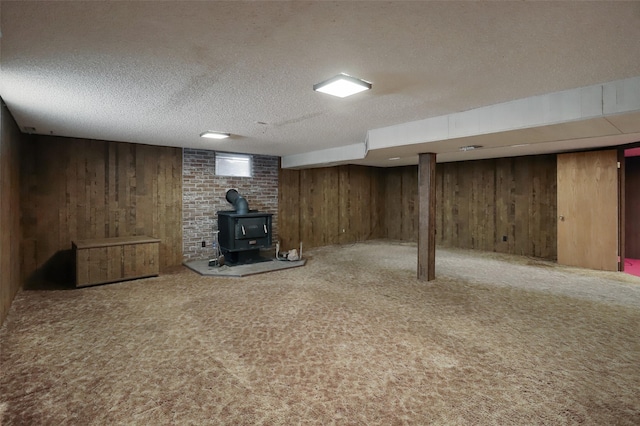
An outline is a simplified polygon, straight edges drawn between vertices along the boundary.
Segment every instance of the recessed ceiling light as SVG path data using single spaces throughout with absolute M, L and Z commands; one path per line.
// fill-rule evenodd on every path
M 399 157 L 392 157 L 387 159 L 390 161 L 393 161 L 398 160 L 401 158 Z
M 210 131 L 206 131 L 202 133 L 201 132 L 200 137 L 206 138 L 217 139 L 225 139 L 231 136 L 230 135 L 229 133 L 218 132 Z
M 342 73 L 338 75 L 320 83 L 314 85 L 313 90 L 328 94 L 342 98 L 367 90 L 372 89 L 372 84 L 368 82 Z
M 464 146 L 459 148 L 460 151 L 468 151 L 476 149 L 483 148 L 483 146 L 481 145 L 470 145 L 468 146 Z
M 519 144 L 511 145 L 510 147 L 514 148 L 527 146 L 531 144 L 525 143 L 523 144 Z

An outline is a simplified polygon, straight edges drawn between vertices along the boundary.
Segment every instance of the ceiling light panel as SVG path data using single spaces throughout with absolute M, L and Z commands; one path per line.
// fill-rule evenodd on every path
M 338 75 L 320 83 L 314 85 L 313 90 L 342 98 L 353 95 L 355 94 L 372 88 L 372 83 L 358 79 L 343 73 Z
M 201 132 L 200 137 L 214 139 L 225 139 L 230 137 L 229 133 L 210 131 L 206 131 L 202 133 Z
M 484 147 L 481 145 L 470 145 L 468 146 L 463 146 L 458 149 L 461 151 L 469 151 L 482 148 Z

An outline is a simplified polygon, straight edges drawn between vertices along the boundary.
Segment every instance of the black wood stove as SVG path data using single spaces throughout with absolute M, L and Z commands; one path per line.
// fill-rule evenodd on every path
M 235 210 L 231 211 L 217 211 L 218 216 L 219 244 L 226 263 L 235 264 L 253 263 L 268 260 L 260 257 L 260 249 L 270 248 L 272 244 L 272 214 L 253 210 L 249 210 L 247 202 L 234 188 L 226 192 L 226 200 L 232 204 Z

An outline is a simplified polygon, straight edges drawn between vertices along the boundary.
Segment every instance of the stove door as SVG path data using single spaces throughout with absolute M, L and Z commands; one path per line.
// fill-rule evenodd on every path
M 235 226 L 235 236 L 236 240 L 249 239 L 257 239 L 266 237 L 269 233 L 267 217 L 249 217 L 245 218 L 237 218 Z

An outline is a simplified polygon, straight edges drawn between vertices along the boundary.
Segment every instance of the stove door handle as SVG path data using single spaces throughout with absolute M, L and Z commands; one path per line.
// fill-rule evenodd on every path
M 268 232 L 266 224 L 263 224 L 264 232 L 266 234 L 268 234 Z
M 243 225 L 241 225 L 241 227 L 243 235 L 246 235 L 245 229 Z

